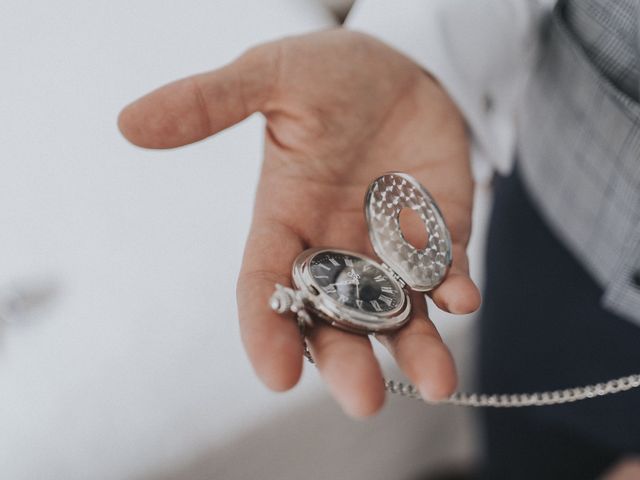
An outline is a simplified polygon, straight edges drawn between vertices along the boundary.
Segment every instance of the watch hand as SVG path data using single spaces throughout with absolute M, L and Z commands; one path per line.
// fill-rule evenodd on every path
M 337 286 L 342 285 L 351 285 L 358 284 L 354 281 L 347 281 L 343 282 L 340 282 L 328 284 L 331 285 Z

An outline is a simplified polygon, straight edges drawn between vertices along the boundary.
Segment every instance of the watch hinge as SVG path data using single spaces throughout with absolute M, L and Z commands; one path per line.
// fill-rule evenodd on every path
M 382 261 L 381 265 L 400 285 L 403 289 L 406 285 L 406 284 L 404 280 L 390 267 L 385 263 L 383 262 Z

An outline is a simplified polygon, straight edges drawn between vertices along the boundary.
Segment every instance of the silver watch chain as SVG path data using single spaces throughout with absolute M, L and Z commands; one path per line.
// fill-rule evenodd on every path
M 424 400 L 414 385 L 389 379 L 384 380 L 385 390 L 391 393 L 410 398 L 422 400 L 433 405 L 447 404 L 471 407 L 485 407 L 506 408 L 557 405 L 631 390 L 640 386 L 640 374 L 632 374 L 600 383 L 586 385 L 578 387 L 541 392 L 506 394 L 492 394 L 457 392 L 445 399 L 437 401 Z M 276 291 L 272 297 L 270 303 L 271 308 L 278 313 L 284 313 L 288 311 L 295 313 L 301 331 L 304 348 L 304 355 L 310 363 L 315 364 L 306 342 L 304 331 L 312 325 L 311 317 L 304 307 L 303 295 L 300 291 L 277 285 Z

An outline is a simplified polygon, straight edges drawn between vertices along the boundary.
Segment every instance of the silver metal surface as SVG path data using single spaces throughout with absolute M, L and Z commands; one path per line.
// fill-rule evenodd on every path
M 412 176 L 401 173 L 389 173 L 378 178 L 370 184 L 365 200 L 365 210 L 371 242 L 376 254 L 414 290 L 421 291 L 430 291 L 443 281 L 452 262 L 451 239 L 443 217 L 435 202 L 425 188 Z M 417 213 L 423 221 L 428 238 L 427 246 L 423 249 L 418 249 L 409 243 L 402 234 L 399 221 L 399 215 L 403 208 L 409 208 Z
M 315 248 L 306 250 L 295 259 L 292 272 L 294 286 L 302 293 L 298 293 L 305 306 L 309 308 L 314 317 L 317 317 L 333 326 L 356 333 L 378 333 L 398 329 L 410 319 L 411 305 L 409 297 L 400 284 L 393 277 L 389 277 L 401 293 L 400 306 L 389 312 L 366 312 L 343 306 L 315 285 L 315 281 L 310 274 L 310 263 L 315 256 L 326 252 L 355 256 L 379 269 L 384 271 L 382 266 L 373 260 L 360 254 L 345 250 L 325 248 Z
M 270 307 L 278 313 L 292 312 L 296 314 L 298 325 L 302 334 L 309 328 L 313 327 L 313 320 L 305 309 L 304 306 L 305 297 L 304 292 L 286 287 L 276 283 L 275 290 L 270 299 Z

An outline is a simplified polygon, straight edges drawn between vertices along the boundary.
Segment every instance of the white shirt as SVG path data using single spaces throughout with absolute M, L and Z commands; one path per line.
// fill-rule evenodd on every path
M 464 115 L 472 136 L 472 153 L 474 173 L 477 181 L 484 181 L 490 176 L 492 167 L 505 174 L 512 168 L 515 139 L 515 112 L 519 95 L 532 68 L 538 44 L 538 28 L 542 15 L 550 6 L 550 2 L 542 0 L 403 0 L 396 2 L 385 0 L 358 0 L 346 21 L 347 28 L 364 32 L 376 37 L 411 58 L 441 82 Z

